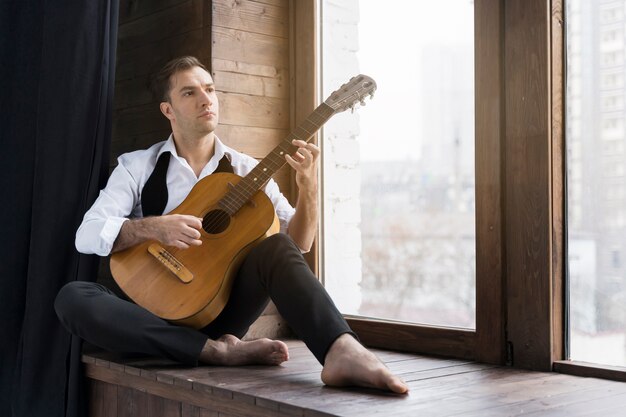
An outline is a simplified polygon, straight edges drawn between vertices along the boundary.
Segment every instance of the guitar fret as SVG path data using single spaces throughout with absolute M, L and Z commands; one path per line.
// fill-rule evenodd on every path
M 223 210 L 227 212 L 229 215 L 233 215 L 237 210 L 236 208 L 236 204 L 232 202 L 232 195 L 228 194 L 218 202 L 218 206 Z M 231 201 L 226 201 L 229 200 Z
M 238 211 L 259 190 L 271 179 L 272 175 L 286 163 L 285 154 L 291 154 L 296 151 L 297 147 L 291 143 L 293 139 L 297 139 L 305 141 L 311 138 L 316 131 L 334 114 L 334 110 L 325 103 L 323 103 L 305 120 L 256 166 L 237 184 L 230 190 L 226 194 L 219 203 L 220 207 L 232 215 Z

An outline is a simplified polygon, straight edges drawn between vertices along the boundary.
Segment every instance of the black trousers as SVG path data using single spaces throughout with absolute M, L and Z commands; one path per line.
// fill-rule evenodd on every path
M 328 350 L 335 339 L 346 332 L 356 337 L 325 290 L 311 271 L 294 242 L 285 234 L 279 233 L 266 239 L 251 251 L 242 264 L 235 279 L 229 301 L 220 315 L 205 328 L 198 330 L 172 324 L 154 315 L 142 307 L 118 297 L 110 290 L 98 283 L 78 281 L 67 284 L 61 289 L 55 301 L 55 309 L 61 321 L 70 332 L 93 344 L 111 351 L 154 355 L 196 366 L 200 353 L 208 338 L 216 339 L 225 334 L 232 334 L 240 338 L 244 336 L 250 326 L 261 314 L 271 299 L 297 336 L 302 339 L 322 365 Z

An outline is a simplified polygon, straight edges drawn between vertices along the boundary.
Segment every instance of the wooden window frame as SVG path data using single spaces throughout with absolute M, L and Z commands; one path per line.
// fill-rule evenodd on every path
M 411 324 L 349 316 L 348 322 L 368 346 L 463 358 L 536 370 L 560 372 L 624 380 L 626 373 L 620 368 L 566 361 L 565 348 L 566 322 L 565 241 L 564 32 L 563 0 L 475 0 L 475 70 L 476 274 L 476 330 L 470 330 Z M 292 50 L 293 122 L 301 120 L 317 106 L 317 4 L 319 0 L 291 0 Z M 309 260 L 317 272 L 319 259 L 318 246 Z
M 513 346 L 513 365 L 523 368 L 626 381 L 626 368 L 568 360 L 566 354 L 567 321 L 566 242 L 566 198 L 565 95 L 565 37 L 564 0 L 504 0 L 505 46 L 505 134 L 503 138 L 505 150 L 505 182 L 507 189 L 505 201 L 506 272 L 507 339 Z
M 507 191 L 505 199 L 506 233 L 507 290 L 506 299 L 508 321 L 507 330 L 508 340 L 513 350 L 513 366 L 546 371 L 552 370 L 554 361 L 564 359 L 564 227 L 564 200 L 563 61 L 563 17 L 561 0 L 506 0 L 504 14 L 506 30 L 505 39 L 505 150 L 505 180 Z

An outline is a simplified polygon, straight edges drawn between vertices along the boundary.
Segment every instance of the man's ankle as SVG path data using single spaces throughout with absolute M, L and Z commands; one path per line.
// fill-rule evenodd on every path
M 222 342 L 210 339 L 207 339 L 207 341 L 202 349 L 201 353 L 199 358 L 201 362 L 213 364 L 217 364 L 221 363 L 224 359 L 225 351 L 225 344 Z

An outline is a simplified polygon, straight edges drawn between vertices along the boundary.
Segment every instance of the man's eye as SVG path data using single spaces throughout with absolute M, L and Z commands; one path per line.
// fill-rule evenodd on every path
M 213 87 L 211 87 L 206 89 L 208 90 L 206 91 L 210 92 L 214 92 L 215 91 Z
M 192 92 L 190 91 L 186 91 L 188 92 L 184 92 L 183 95 L 184 96 L 188 96 L 192 95 Z

